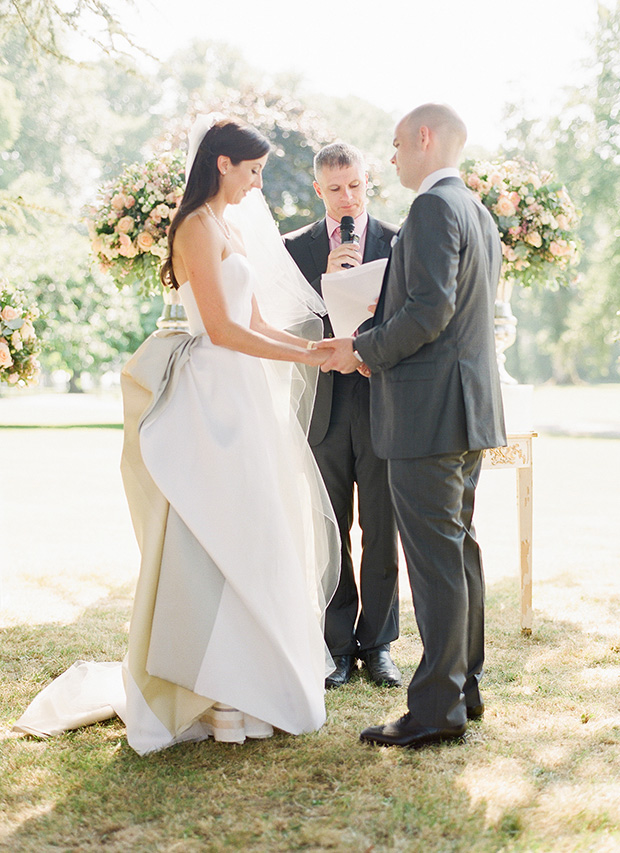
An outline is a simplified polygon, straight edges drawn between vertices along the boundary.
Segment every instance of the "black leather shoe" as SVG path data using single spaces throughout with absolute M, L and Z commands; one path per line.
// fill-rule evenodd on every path
M 402 677 L 400 672 L 393 662 L 387 650 L 370 650 L 359 654 L 363 664 L 367 667 L 369 676 L 373 682 L 379 686 L 396 687 L 400 687 L 402 683 Z
M 459 726 L 442 729 L 438 728 L 420 726 L 411 719 L 411 714 L 408 712 L 395 722 L 384 725 L 366 728 L 360 735 L 360 741 L 385 746 L 395 745 L 402 747 L 416 749 L 432 744 L 448 741 L 461 740 L 466 730 L 465 724 Z
M 480 703 L 482 704 L 467 707 L 467 719 L 474 721 L 478 721 L 482 719 L 484 715 L 485 708 L 484 704 Z
M 325 687 L 328 689 L 342 686 L 350 681 L 355 659 L 353 655 L 335 655 L 333 658 L 336 669 L 325 679 Z

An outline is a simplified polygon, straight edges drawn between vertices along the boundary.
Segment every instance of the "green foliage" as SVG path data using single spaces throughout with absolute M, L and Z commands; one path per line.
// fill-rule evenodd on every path
M 509 137 L 505 153 L 510 156 L 519 153 L 554 171 L 567 188 L 583 216 L 577 232 L 584 249 L 579 266 L 578 286 L 552 299 L 530 300 L 520 293 L 513 306 L 519 319 L 517 350 L 507 352 L 507 369 L 518 361 L 524 370 L 516 375 L 527 381 L 618 381 L 620 349 L 617 339 L 617 312 L 620 307 L 620 115 L 618 111 L 618 93 L 620 89 L 620 3 L 611 8 L 599 4 L 598 26 L 593 38 L 591 66 L 594 70 L 588 83 L 570 92 L 560 113 L 547 123 L 526 117 L 522 108 L 512 107 L 509 113 Z
M 123 29 L 108 3 L 98 0 L 69 0 L 61 4 L 44 0 L 1 0 L 0 34 L 4 40 L 9 33 L 15 33 L 26 42 L 33 56 L 51 56 L 57 61 L 73 61 L 67 48 L 68 39 L 77 37 L 101 53 L 109 54 L 119 58 L 124 55 L 118 46 L 121 39 L 127 46 L 136 47 L 132 39 Z M 101 37 L 94 35 L 97 27 L 102 31 Z M 133 0 L 128 0 L 129 4 L 133 5 Z
M 17 97 L 15 89 L 12 83 L 3 77 L 0 77 L 0 150 L 5 150 L 13 144 L 18 135 L 21 123 L 22 106 Z
M 93 268 L 88 249 L 88 238 L 73 228 L 50 221 L 37 234 L 5 236 L 0 251 L 0 265 L 9 281 L 22 289 L 32 303 L 39 307 L 40 317 L 34 324 L 42 346 L 40 361 L 45 373 L 61 369 L 76 377 L 73 386 L 78 387 L 80 374 L 84 372 L 96 375 L 107 369 L 118 369 L 126 353 L 135 350 L 154 325 L 145 330 L 144 325 L 154 318 L 141 308 L 142 301 L 130 287 L 119 292 L 113 281 Z

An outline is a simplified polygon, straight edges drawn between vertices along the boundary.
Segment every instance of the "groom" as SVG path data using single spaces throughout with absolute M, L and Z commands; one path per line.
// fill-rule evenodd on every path
M 401 675 L 389 656 L 390 642 L 397 638 L 399 622 L 397 531 L 389 494 L 386 462 L 374 453 L 370 437 L 369 386 L 367 378 L 356 372 L 350 375 L 321 372 L 308 438 L 329 494 L 338 522 L 342 545 L 341 575 L 338 588 L 326 611 L 325 638 L 337 668 L 326 680 L 326 687 L 334 688 L 347 684 L 359 657 L 367 668 L 370 678 L 378 685 L 401 686 Z M 321 295 L 321 275 L 388 256 L 395 228 L 368 215 L 366 211 L 367 175 L 363 157 L 357 149 L 344 143 L 333 143 L 321 149 L 314 159 L 315 190 L 325 205 L 326 217 L 283 237 L 286 247 L 307 280 Z M 354 484 L 358 489 L 359 520 L 362 531 L 362 550 L 359 594 L 351 557 L 350 531 L 353 519 Z M 360 243 L 340 241 L 340 221 L 343 216 L 353 216 Z M 334 337 L 328 317 L 325 321 L 325 336 Z
M 361 740 L 377 744 L 413 747 L 463 737 L 467 719 L 479 719 L 485 710 L 479 690 L 484 654 L 484 590 L 481 557 L 472 522 L 475 492 L 484 449 L 506 444 L 493 332 L 493 310 L 501 263 L 500 239 L 492 217 L 459 177 L 458 168 L 467 133 L 459 116 L 448 106 L 427 103 L 405 116 L 395 128 L 393 159 L 402 184 L 418 193 L 391 254 L 372 329 L 355 337 L 324 342 L 336 350 L 321 370 L 354 371 L 363 361 L 371 371 L 371 415 L 373 442 L 378 455 L 387 459 L 390 487 L 406 559 L 417 621 L 424 651 L 408 689 L 408 711 L 397 721 L 363 730 Z

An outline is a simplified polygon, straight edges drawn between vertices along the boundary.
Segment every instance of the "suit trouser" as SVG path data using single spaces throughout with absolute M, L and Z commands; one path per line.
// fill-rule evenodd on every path
M 342 545 L 341 577 L 335 594 L 327 609 L 325 621 L 325 636 L 327 645 L 332 655 L 355 654 L 359 651 L 380 648 L 389 649 L 389 644 L 399 636 L 397 531 L 387 478 L 387 463 L 376 456 L 370 444 L 369 381 L 357 373 L 350 375 L 335 374 L 330 424 L 324 440 L 312 448 L 327 489 L 339 526 Z M 355 579 L 351 551 L 350 531 L 353 520 L 354 483 L 358 485 L 358 513 L 362 536 L 359 595 Z
M 482 703 L 479 687 L 484 657 L 484 583 L 481 556 L 472 521 L 475 491 L 482 463 L 482 451 L 419 458 L 388 460 L 389 480 L 410 580 L 416 618 L 423 645 L 423 655 L 408 688 L 408 707 L 415 720 L 422 725 L 437 727 L 456 726 L 466 722 L 466 707 Z

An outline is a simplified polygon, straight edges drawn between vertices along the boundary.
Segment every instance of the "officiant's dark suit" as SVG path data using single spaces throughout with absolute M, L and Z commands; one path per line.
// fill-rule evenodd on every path
M 390 686 L 400 685 L 400 674 L 389 658 L 390 642 L 398 638 L 399 626 L 397 530 L 387 482 L 387 464 L 373 452 L 370 434 L 368 379 L 358 373 L 344 375 L 334 372 L 320 374 L 309 436 L 309 441 L 326 485 L 338 521 L 342 543 L 341 579 L 335 595 L 327 609 L 325 629 L 326 641 L 338 669 L 326 683 L 330 688 L 347 682 L 356 656 L 365 661 L 372 679 Z M 283 237 L 286 247 L 307 280 L 321 295 L 321 276 L 327 270 L 330 245 L 326 222 L 324 218 Z M 362 262 L 388 257 L 396 228 L 369 215 Z M 359 596 L 354 575 L 350 544 L 355 483 L 357 482 L 359 521 L 363 532 Z M 325 336 L 333 337 L 333 331 L 328 317 L 324 319 Z M 363 196 L 365 205 L 365 182 Z
M 493 329 L 494 304 L 501 265 L 501 249 L 498 231 L 488 211 L 462 181 L 449 158 L 444 169 L 441 159 L 424 172 L 424 158 L 429 156 L 419 122 L 426 120 L 432 131 L 431 142 L 445 133 L 444 118 L 460 122 L 463 145 L 465 130 L 457 116 L 441 105 L 426 105 L 410 127 L 405 118 L 397 128 L 395 161 L 403 184 L 420 191 L 394 245 L 372 329 L 359 335 L 351 344 L 371 370 L 371 418 L 373 442 L 377 455 L 388 460 L 390 485 L 407 564 L 424 653 L 408 689 L 409 714 L 393 724 L 371 728 L 362 733 L 362 740 L 410 746 L 461 736 L 467 718 L 481 717 L 484 708 L 478 687 L 484 654 L 484 586 L 480 553 L 472 522 L 474 494 L 480 471 L 483 449 L 505 445 L 502 399 L 496 362 Z

